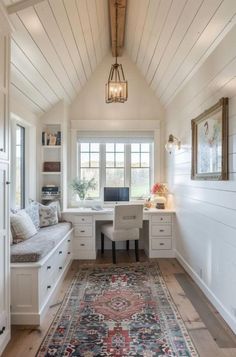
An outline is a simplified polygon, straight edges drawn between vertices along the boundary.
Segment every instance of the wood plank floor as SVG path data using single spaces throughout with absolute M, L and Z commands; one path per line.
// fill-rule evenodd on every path
M 189 280 L 190 278 L 178 262 L 174 259 L 156 259 L 158 262 L 163 275 L 171 295 L 185 323 L 200 357 L 236 357 L 236 348 L 220 348 L 203 322 L 185 292 L 181 287 L 174 274 L 181 273 L 185 273 Z M 66 277 L 61 286 L 60 290 L 52 303 L 54 306 L 49 309 L 47 316 L 39 328 L 16 326 L 12 326 L 12 338 L 5 351 L 2 357 L 34 357 L 53 319 L 57 312 L 59 305 L 55 305 L 62 301 L 63 297 L 73 278 L 80 265 L 87 264 L 91 265 L 109 263 L 111 262 L 111 251 L 105 251 L 103 258 L 99 253 L 96 261 L 74 261 Z M 128 252 L 124 251 L 117 251 L 117 259 L 118 263 L 134 262 L 135 260 L 133 251 Z M 226 330 L 231 334 L 231 338 L 234 338 L 236 344 L 236 336 L 231 332 L 228 327 L 208 301 L 205 299 L 204 303 L 209 305 L 219 321 Z M 142 251 L 140 253 L 140 262 L 149 260 Z

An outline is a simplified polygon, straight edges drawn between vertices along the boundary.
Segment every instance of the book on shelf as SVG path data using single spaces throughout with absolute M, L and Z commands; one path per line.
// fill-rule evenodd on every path
M 45 146 L 60 146 L 61 144 L 61 131 L 57 131 L 56 133 L 50 133 L 47 131 L 43 131 L 42 134 L 42 145 Z

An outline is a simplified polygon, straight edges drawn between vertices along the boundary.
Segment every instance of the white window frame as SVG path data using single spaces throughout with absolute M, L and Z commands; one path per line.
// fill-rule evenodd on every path
M 17 126 L 23 127 L 25 131 L 24 132 L 24 161 L 25 159 L 24 166 L 24 199 L 23 206 L 25 207 L 28 197 L 28 181 L 27 168 L 28 170 L 27 164 L 28 160 L 27 159 L 27 155 L 28 149 L 27 151 L 28 137 L 28 128 L 20 121 L 12 119 L 11 122 L 11 168 L 10 172 L 11 178 L 11 195 L 10 200 L 12 209 L 13 208 L 15 208 L 16 204 L 16 132 Z
M 93 199 L 96 200 L 103 200 L 103 190 L 106 185 L 106 142 L 100 143 L 99 160 L 100 165 L 99 166 L 99 172 L 100 188 L 99 186 L 100 197 Z M 131 142 L 129 143 L 125 143 L 125 148 L 124 153 L 125 157 L 124 178 L 124 186 L 132 188 L 131 187 Z M 150 143 L 150 151 L 149 155 L 150 155 L 149 178 L 149 188 L 151 189 L 154 179 L 154 159 L 153 161 L 154 153 L 154 143 Z M 79 160 L 80 156 L 80 143 L 78 140 L 76 147 L 76 174 L 80 179 L 80 164 Z M 130 201 L 142 200 L 146 197 L 130 197 Z M 91 142 L 89 138 L 87 141 L 83 139 L 83 142 Z M 137 139 L 133 141 L 139 143 Z M 96 143 L 96 139 L 92 142 Z M 144 143 L 144 141 L 140 141 L 140 143 Z M 131 194 L 131 188 L 130 192 Z

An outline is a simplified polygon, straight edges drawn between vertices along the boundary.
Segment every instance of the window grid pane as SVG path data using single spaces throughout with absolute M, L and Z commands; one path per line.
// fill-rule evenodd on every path
M 96 184 L 96 189 L 94 190 L 89 190 L 87 196 L 92 199 L 98 198 L 100 195 L 100 145 L 97 143 L 81 143 L 80 146 L 80 160 L 79 175 L 81 179 L 84 178 L 88 180 L 95 178 Z
M 124 144 L 112 143 L 108 143 L 110 144 L 106 144 L 106 181 L 105 185 L 109 187 L 122 186 L 124 186 L 125 178 L 125 172 L 124 168 L 125 164 L 124 155 L 125 155 L 124 150 Z
M 131 145 L 131 184 L 130 182 L 131 189 L 131 197 L 136 198 L 147 197 L 150 192 L 150 144 L 146 143 L 136 143 Z

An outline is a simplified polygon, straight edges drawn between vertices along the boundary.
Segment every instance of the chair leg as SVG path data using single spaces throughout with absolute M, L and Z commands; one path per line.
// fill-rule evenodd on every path
M 138 240 L 135 240 L 135 252 L 136 260 L 138 263 L 139 259 L 139 244 Z
M 103 255 L 104 251 L 104 235 L 105 234 L 101 233 L 101 252 Z
M 126 243 L 126 249 L 128 252 L 129 248 L 129 240 L 127 240 Z
M 115 241 L 112 241 L 112 252 L 113 264 L 116 264 L 116 246 Z

